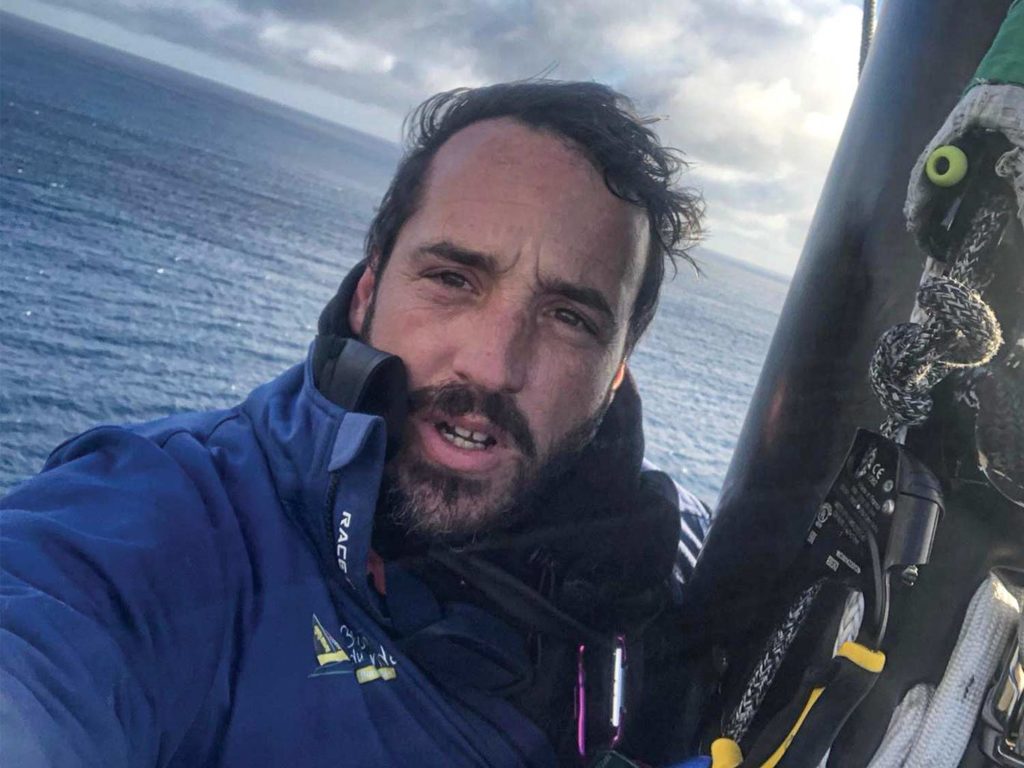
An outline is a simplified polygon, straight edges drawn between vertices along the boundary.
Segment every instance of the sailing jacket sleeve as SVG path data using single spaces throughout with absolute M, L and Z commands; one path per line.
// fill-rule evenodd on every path
M 164 447 L 123 429 L 100 427 L 58 448 L 44 472 L 17 488 L 0 503 L 0 714 L 4 723 L 2 763 L 21 766 L 117 766 L 162 764 L 186 733 L 217 670 L 231 601 L 224 561 L 234 535 L 227 518 L 216 515 L 217 501 L 203 495 L 217 484 L 201 482 L 212 469 L 200 462 L 201 451 L 190 451 L 188 435 L 173 436 Z

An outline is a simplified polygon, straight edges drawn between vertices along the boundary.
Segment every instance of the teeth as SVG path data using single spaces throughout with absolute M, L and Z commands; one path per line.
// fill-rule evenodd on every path
M 470 441 L 456 436 L 453 441 L 455 445 L 462 448 L 472 450 L 482 450 L 486 447 L 481 444 Z
M 480 443 L 465 439 L 450 431 L 443 429 L 439 431 L 444 439 L 460 448 L 471 450 L 484 450 L 486 446 Z
M 461 448 L 471 450 L 484 450 L 492 440 L 486 433 L 472 431 L 459 427 L 454 427 L 445 423 L 438 424 L 438 432 L 449 442 Z
M 481 443 L 485 443 L 489 441 L 490 437 L 487 433 L 473 431 L 460 427 L 449 427 L 455 434 L 461 438 Z

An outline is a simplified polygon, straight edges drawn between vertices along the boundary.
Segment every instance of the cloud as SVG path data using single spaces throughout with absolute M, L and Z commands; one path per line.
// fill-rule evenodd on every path
M 361 74 L 372 73 L 382 74 L 391 72 L 396 62 L 396 56 L 376 46 L 352 39 L 330 28 L 314 24 L 273 21 L 262 26 L 258 34 L 259 41 L 266 46 L 296 57 L 301 61 L 318 68 Z
M 854 0 L 600 0 L 439 0 L 413 3 L 406 0 L 211 0 L 46 0 L 101 17 L 113 23 L 310 84 L 401 117 L 419 101 L 440 89 L 547 74 L 566 79 L 593 79 L 607 82 L 630 95 L 642 111 L 665 118 L 655 126 L 665 141 L 684 150 L 694 166 L 687 182 L 706 189 L 712 248 L 783 271 L 792 269 L 856 85 L 861 5 Z

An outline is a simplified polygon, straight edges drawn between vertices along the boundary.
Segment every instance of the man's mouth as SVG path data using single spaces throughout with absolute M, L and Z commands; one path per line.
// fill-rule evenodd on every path
M 454 453 L 463 457 L 474 456 L 476 460 L 511 453 L 519 454 L 528 459 L 535 458 L 536 448 L 526 418 L 512 397 L 506 393 L 488 392 L 459 382 L 451 382 L 437 386 L 418 388 L 409 393 L 408 413 L 417 423 L 421 438 L 437 445 L 447 457 Z
M 489 473 L 501 467 L 518 453 L 509 447 L 507 435 L 484 418 L 445 416 L 436 413 L 428 417 L 415 419 L 414 423 L 423 455 L 427 460 L 452 472 L 471 474 Z
M 435 424 L 435 427 L 444 440 L 458 447 L 466 450 L 483 451 L 497 444 L 497 440 L 491 435 L 485 432 L 472 430 L 454 425 L 444 421 L 440 421 Z

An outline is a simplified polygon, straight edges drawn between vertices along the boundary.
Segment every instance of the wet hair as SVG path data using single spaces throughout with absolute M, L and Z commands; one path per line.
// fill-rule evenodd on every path
M 627 330 L 627 350 L 631 350 L 654 317 L 667 261 L 675 266 L 678 257 L 696 266 L 687 250 L 701 239 L 704 205 L 700 192 L 678 186 L 678 177 L 688 167 L 678 150 L 663 146 L 650 126 L 654 119 L 640 117 L 629 99 L 611 88 L 598 83 L 534 79 L 474 88 L 461 88 L 437 94 L 418 106 L 405 120 L 405 154 L 371 224 L 366 240 L 366 256 L 376 256 L 376 271 L 384 270 L 403 224 L 414 214 L 432 159 L 442 145 L 458 131 L 476 122 L 504 117 L 567 138 L 602 174 L 607 187 L 613 195 L 644 210 L 651 234 L 649 251 Z

